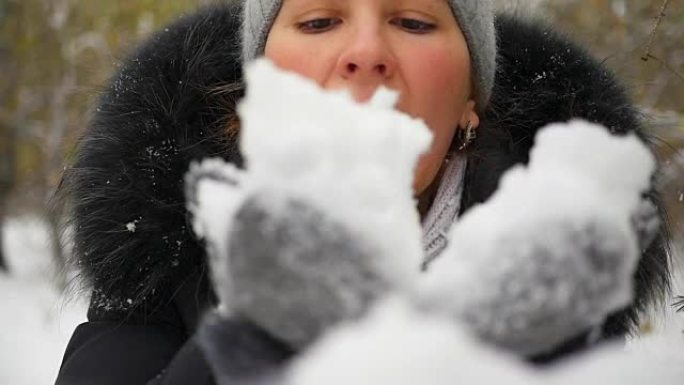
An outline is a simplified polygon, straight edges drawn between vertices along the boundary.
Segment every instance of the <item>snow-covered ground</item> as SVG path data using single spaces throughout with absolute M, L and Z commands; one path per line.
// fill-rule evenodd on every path
M 29 385 L 54 383 L 66 345 L 75 327 L 85 320 L 86 304 L 83 299 L 79 300 L 62 295 L 53 283 L 49 244 L 45 224 L 36 218 L 15 218 L 7 221 L 2 231 L 4 249 L 11 273 L 9 274 L 0 273 L 0 385 Z
M 667 359 L 674 358 L 678 359 L 680 365 L 684 365 L 684 311 L 677 313 L 671 305 L 659 311 L 654 312 L 649 320 L 645 321 L 642 335 L 631 339 L 628 343 L 627 349 L 630 351 L 649 353 Z M 674 262 L 673 295 L 684 295 L 684 259 L 682 255 L 676 255 Z M 666 299 L 667 304 L 671 304 L 675 302 L 675 298 Z
M 75 327 L 85 320 L 86 302 L 66 298 L 58 292 L 50 280 L 51 269 L 45 224 L 35 218 L 10 219 L 3 230 L 4 245 L 12 271 L 12 275 L 0 274 L 0 341 L 0 385 L 49 384 L 53 383 L 69 338 Z M 651 332 L 630 342 L 628 349 L 645 352 L 661 357 L 665 361 L 684 362 L 684 314 L 676 314 L 669 309 L 655 321 Z M 684 274 L 680 274 L 675 292 L 684 293 Z

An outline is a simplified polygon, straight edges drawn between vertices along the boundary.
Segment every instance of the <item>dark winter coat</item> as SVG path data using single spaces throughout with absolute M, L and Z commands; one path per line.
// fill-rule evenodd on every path
M 241 96 L 241 65 L 238 58 L 239 5 L 223 5 L 202 10 L 158 32 L 127 59 L 102 94 L 93 117 L 81 141 L 74 164 L 66 171 L 61 189 L 69 201 L 75 232 L 74 259 L 93 294 L 87 322 L 77 328 L 65 353 L 57 384 L 77 384 L 212 383 L 212 375 L 194 339 L 200 318 L 215 302 L 207 277 L 205 249 L 190 231 L 184 197 L 183 177 L 191 161 L 209 157 L 221 157 L 240 166 L 241 160 L 235 134 L 226 129 L 234 118 L 234 104 Z M 579 118 L 601 123 L 614 133 L 636 132 L 643 136 L 638 113 L 612 74 L 583 50 L 540 23 L 504 16 L 498 18 L 499 64 L 492 101 L 484 116 L 477 140 L 469 156 L 462 207 L 464 211 L 487 199 L 494 191 L 503 172 L 515 164 L 526 162 L 536 131 L 547 123 Z M 203 330 L 222 342 L 220 355 L 233 358 L 224 363 L 229 373 L 246 373 L 278 363 L 292 355 L 290 349 L 248 323 L 236 320 Z M 611 316 L 603 329 L 603 338 L 622 336 L 636 327 L 637 313 L 668 288 L 667 244 L 664 232 L 644 251 L 636 275 L 636 296 L 632 306 Z M 580 335 L 546 356 L 534 358 L 543 361 L 585 347 L 587 339 Z

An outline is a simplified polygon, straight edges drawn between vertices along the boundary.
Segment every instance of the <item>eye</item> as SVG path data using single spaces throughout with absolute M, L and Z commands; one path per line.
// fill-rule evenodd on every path
M 403 29 L 409 32 L 419 34 L 423 34 L 428 33 L 432 31 L 436 28 L 435 24 L 430 23 L 415 19 L 405 18 L 392 19 L 391 24 L 398 26 Z
M 327 31 L 331 29 L 338 24 L 341 23 L 341 19 L 329 18 L 321 18 L 317 19 L 314 19 L 302 22 L 296 24 L 296 27 L 303 32 L 310 33 L 319 33 Z

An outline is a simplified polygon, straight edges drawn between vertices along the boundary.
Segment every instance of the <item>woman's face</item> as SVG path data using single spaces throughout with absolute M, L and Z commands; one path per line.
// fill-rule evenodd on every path
M 422 118 L 434 133 L 434 139 L 430 151 L 420 158 L 415 174 L 414 193 L 421 194 L 435 178 L 449 149 L 457 126 L 465 127 L 469 121 L 475 126 L 479 124 L 470 90 L 470 58 L 465 39 L 453 15 L 450 7 L 445 0 L 285 0 L 269 34 L 265 48 L 265 55 L 282 68 L 296 72 L 315 81 L 325 89 L 349 89 L 356 100 L 362 102 L 369 100 L 377 88 L 382 85 L 400 92 L 400 98 L 397 109 L 412 116 Z

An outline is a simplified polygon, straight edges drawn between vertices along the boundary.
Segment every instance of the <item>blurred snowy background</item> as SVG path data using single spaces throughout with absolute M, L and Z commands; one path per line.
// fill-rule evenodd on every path
M 54 265 L 50 257 L 51 251 L 47 225 L 41 218 L 33 216 L 7 218 L 2 229 L 4 239 L 3 250 L 9 272 L 0 272 L 0 383 L 9 385 L 48 384 L 53 383 L 67 343 L 75 327 L 84 320 L 87 303 L 84 299 L 69 298 L 61 288 L 57 286 L 54 279 Z
M 73 328 L 85 319 L 86 299 L 79 297 L 77 288 L 69 287 L 71 274 L 64 267 L 64 257 L 68 252 L 68 242 L 61 242 L 56 230 L 59 219 L 48 214 L 47 202 L 58 182 L 61 171 L 72 155 L 75 141 L 89 116 L 89 107 L 98 93 L 98 88 L 116 68 L 118 61 L 132 45 L 163 24 L 200 5 L 213 2 L 205 0 L 171 0 L 160 3 L 154 0 L 115 2 L 108 0 L 0 0 L 0 183 L 0 384 L 44 384 L 53 382 L 65 347 Z M 659 151 L 666 167 L 660 181 L 672 219 L 672 230 L 677 242 L 674 264 L 678 267 L 675 293 L 684 293 L 682 238 L 684 227 L 684 48 L 684 1 L 671 1 L 650 46 L 654 22 L 664 4 L 664 0 L 498 0 L 499 6 L 518 12 L 540 16 L 588 47 L 627 83 L 634 98 L 649 116 L 648 129 L 659 141 Z M 684 324 L 684 314 L 675 315 L 670 307 L 644 320 L 641 337 L 630 342 L 629 348 L 652 351 L 666 356 L 681 355 Z M 641 60 L 648 50 L 648 60 Z

